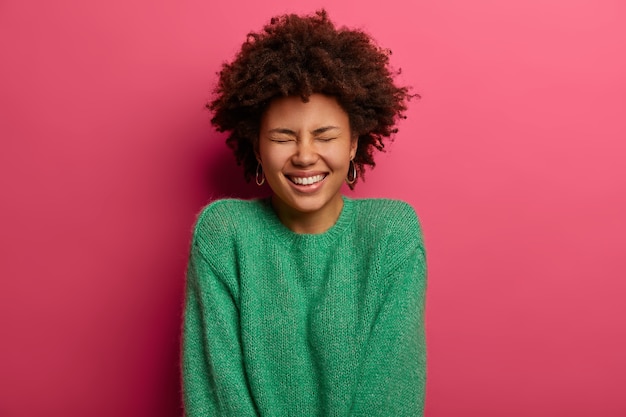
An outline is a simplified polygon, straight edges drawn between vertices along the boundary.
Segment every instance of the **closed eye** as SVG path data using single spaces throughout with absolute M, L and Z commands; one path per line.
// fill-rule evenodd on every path
M 317 138 L 315 139 L 321 142 L 329 142 L 335 139 L 338 139 L 335 137 L 332 137 L 328 138 Z

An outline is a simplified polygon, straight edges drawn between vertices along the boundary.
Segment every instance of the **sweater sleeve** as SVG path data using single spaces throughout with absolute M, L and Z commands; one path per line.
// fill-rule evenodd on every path
M 426 278 L 426 262 L 421 233 L 417 220 L 411 208 L 412 216 L 398 239 L 404 246 L 403 250 L 398 247 L 387 248 L 399 254 L 398 263 L 386 274 L 389 285 L 383 302 L 373 324 L 365 350 L 362 365 L 352 408 L 351 416 L 423 416 L 426 375 L 426 350 L 424 324 L 424 317 Z
M 195 235 L 187 271 L 186 297 L 184 316 L 182 358 L 183 400 L 187 417 L 206 416 L 256 416 L 254 404 L 250 394 L 244 368 L 239 333 L 239 318 L 238 309 L 231 289 L 210 264 L 200 249 Z

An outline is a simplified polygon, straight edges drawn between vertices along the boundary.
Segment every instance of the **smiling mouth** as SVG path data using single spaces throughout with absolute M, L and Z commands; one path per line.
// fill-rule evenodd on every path
M 288 179 L 292 182 L 297 185 L 311 185 L 319 182 L 323 180 L 327 175 L 328 174 L 322 174 L 320 175 L 316 175 L 308 177 L 301 177 L 287 176 Z

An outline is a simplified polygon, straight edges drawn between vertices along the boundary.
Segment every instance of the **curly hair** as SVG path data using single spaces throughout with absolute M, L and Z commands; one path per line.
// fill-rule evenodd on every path
M 230 132 L 225 142 L 233 151 L 239 165 L 243 165 L 245 178 L 248 182 L 255 175 L 257 163 L 255 152 L 257 148 L 261 118 L 273 98 L 299 95 L 305 103 L 314 92 L 333 96 L 348 115 L 352 135 L 359 138 L 354 161 L 359 177 L 363 178 L 364 165 L 375 166 L 373 155 L 375 150 L 383 151 L 385 144 L 397 131 L 395 125 L 398 118 L 404 118 L 407 101 L 416 95 L 409 94 L 408 88 L 396 86 L 393 79 L 396 74 L 389 69 L 389 56 L 392 51 L 378 47 L 371 37 L 362 31 L 336 27 L 329 19 L 324 9 L 311 16 L 285 15 L 274 17 L 259 33 L 251 32 L 233 61 L 223 64 L 215 90 L 216 98 L 205 106 L 213 112 L 212 123 L 220 132 Z

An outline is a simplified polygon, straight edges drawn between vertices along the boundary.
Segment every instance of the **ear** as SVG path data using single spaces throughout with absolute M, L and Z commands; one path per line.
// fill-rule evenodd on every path
M 355 158 L 357 149 L 358 147 L 358 136 L 354 135 L 353 135 L 351 139 L 350 150 L 350 160 L 352 160 Z
M 261 158 L 259 150 L 259 144 L 257 139 L 257 142 L 253 144 L 253 149 L 255 157 L 258 163 L 262 163 L 261 160 Z

